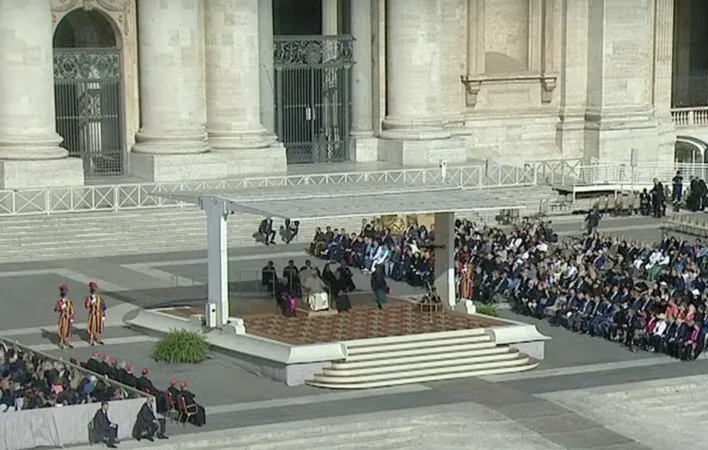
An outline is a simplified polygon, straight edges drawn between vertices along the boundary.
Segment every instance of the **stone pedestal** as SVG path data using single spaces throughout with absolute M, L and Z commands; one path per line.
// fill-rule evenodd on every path
M 286 167 L 286 154 L 284 146 L 277 143 L 274 136 L 268 132 L 261 122 L 260 104 L 261 96 L 259 68 L 259 11 L 258 0 L 205 0 L 206 65 L 207 132 L 209 145 L 215 151 L 220 152 L 227 162 L 229 174 L 266 173 L 273 171 L 283 172 Z
M 0 82 L 0 189 L 35 188 L 49 186 L 79 186 L 84 184 L 82 161 L 78 159 L 67 158 L 68 152 L 60 146 L 62 139 L 56 132 L 54 92 L 51 6 L 46 0 L 31 0 L 20 2 L 12 0 L 0 0 Z
M 50 160 L 0 160 L 0 189 L 8 190 L 13 189 L 32 189 L 48 187 L 69 187 L 80 186 L 84 185 L 83 164 L 80 158 L 62 158 Z
M 443 304 L 447 307 L 454 308 L 456 303 L 455 268 L 454 254 L 455 244 L 455 213 L 435 213 L 435 243 L 436 247 L 434 253 L 435 258 L 434 277 L 435 286 Z
M 451 137 L 450 131 L 445 129 L 444 109 L 442 104 L 441 21 L 441 0 L 388 0 L 388 11 L 395 11 L 387 20 L 387 37 L 388 41 L 387 74 L 388 114 L 384 120 L 379 153 L 381 159 L 403 165 L 424 165 L 445 159 L 449 163 L 466 162 L 465 140 Z
M 139 54 L 141 115 L 142 126 L 136 135 L 136 143 L 133 147 L 130 161 L 132 175 L 151 181 L 177 181 L 223 177 L 223 169 L 217 169 L 214 156 L 208 154 L 205 127 L 205 109 L 203 75 L 203 44 L 200 31 L 200 9 L 198 0 L 186 0 L 179 2 L 158 2 L 151 0 L 140 0 L 139 29 Z
M 191 180 L 226 179 L 228 175 L 225 159 L 219 154 L 215 152 L 192 154 L 147 154 L 134 152 L 131 156 L 131 171 L 133 176 L 152 182 L 177 182 Z

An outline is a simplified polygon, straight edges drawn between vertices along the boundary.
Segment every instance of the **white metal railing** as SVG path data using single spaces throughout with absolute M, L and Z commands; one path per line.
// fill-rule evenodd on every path
M 0 190 L 0 216 L 37 215 L 98 211 L 112 211 L 157 208 L 172 208 L 185 206 L 182 202 L 166 198 L 165 194 L 214 191 L 235 192 L 240 190 L 307 185 L 340 185 L 365 183 L 386 185 L 447 183 L 470 189 L 497 187 L 528 186 L 536 184 L 536 174 L 532 167 L 517 167 L 489 164 L 446 168 L 444 176 L 440 168 L 420 168 L 303 175 L 291 175 L 245 178 L 233 180 L 223 180 L 165 183 L 149 183 L 10 190 Z
M 536 174 L 538 184 L 542 184 L 551 186 L 558 185 L 566 185 L 570 183 L 579 176 L 579 169 L 582 165 L 582 161 L 579 157 L 572 159 L 554 159 L 527 161 L 523 167 L 527 167 Z
M 684 180 L 684 184 L 688 184 L 691 177 L 696 176 L 704 179 L 708 173 L 708 164 L 674 162 L 669 164 L 640 164 L 633 168 L 630 164 L 611 164 L 607 163 L 582 166 L 578 168 L 578 176 L 572 180 L 574 186 L 591 185 L 613 185 L 624 190 L 631 189 L 635 186 L 637 187 L 651 185 L 654 179 L 658 180 L 665 184 L 670 183 L 677 171 L 681 170 Z
M 675 108 L 671 110 L 672 121 L 677 128 L 685 128 L 708 127 L 708 106 L 703 107 L 681 108 Z

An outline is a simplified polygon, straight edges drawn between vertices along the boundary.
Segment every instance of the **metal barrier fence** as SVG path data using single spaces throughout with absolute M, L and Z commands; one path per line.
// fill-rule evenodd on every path
M 98 211 L 121 211 L 128 210 L 183 207 L 184 203 L 164 197 L 165 195 L 188 192 L 206 192 L 210 191 L 235 192 L 243 190 L 308 185 L 339 185 L 354 184 L 411 185 L 431 183 L 447 183 L 469 189 L 496 187 L 528 186 L 536 184 L 536 174 L 532 167 L 521 167 L 503 166 L 492 163 L 484 165 L 449 167 L 444 172 L 437 168 L 403 169 L 303 175 L 290 175 L 223 180 L 165 183 L 151 183 L 12 190 L 0 190 L 0 216 L 37 215 Z

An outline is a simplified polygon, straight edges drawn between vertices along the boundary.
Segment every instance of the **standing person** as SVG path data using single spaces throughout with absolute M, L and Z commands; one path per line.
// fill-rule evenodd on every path
M 658 218 L 662 218 L 665 208 L 665 203 L 666 199 L 663 184 L 655 178 L 654 181 L 654 186 L 651 191 L 652 197 L 652 203 L 653 207 L 654 217 Z
M 386 282 L 385 276 L 384 265 L 377 265 L 374 271 L 371 276 L 371 287 L 373 292 L 375 296 L 375 300 L 379 309 L 383 309 L 383 306 L 386 302 L 386 298 L 389 288 Z
M 59 314 L 58 329 L 59 347 L 62 348 L 66 347 L 73 348 L 71 342 L 72 326 L 75 314 L 74 306 L 72 301 L 68 299 L 68 295 L 69 289 L 67 284 L 63 284 L 59 286 L 60 298 L 55 305 L 54 311 Z
M 106 306 L 101 295 L 98 294 L 98 287 L 96 282 L 89 282 L 89 294 L 85 300 L 85 308 L 88 309 L 88 326 L 87 330 L 89 339 L 89 344 L 93 346 L 96 342 L 104 346 L 103 339 L 102 341 L 106 314 Z
M 587 227 L 587 232 L 588 236 L 592 235 L 595 231 L 599 225 L 600 219 L 601 218 L 597 207 L 594 207 L 588 214 L 585 220 Z
M 677 206 L 681 203 L 682 199 L 683 191 L 683 180 L 682 171 L 678 170 L 672 180 L 672 203 L 674 204 L 674 208 L 677 209 Z

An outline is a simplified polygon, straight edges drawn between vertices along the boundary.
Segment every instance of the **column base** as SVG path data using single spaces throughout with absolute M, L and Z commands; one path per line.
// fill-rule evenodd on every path
M 150 154 L 133 152 L 130 156 L 130 171 L 133 176 L 152 182 L 175 182 L 195 180 L 222 179 L 227 178 L 227 171 L 224 159 L 219 153 L 213 152 L 190 154 Z
M 63 158 L 51 160 L 0 160 L 0 189 L 30 189 L 50 187 L 71 187 L 84 185 L 83 161 L 78 158 Z
M 217 152 L 225 163 L 225 169 L 227 172 L 227 177 L 235 177 L 260 174 L 274 174 L 285 173 L 287 169 L 286 147 L 280 142 L 276 142 L 267 147 L 261 148 L 230 150 Z
M 349 152 L 350 160 L 356 162 L 374 162 L 379 160 L 379 140 L 375 137 L 371 135 L 358 137 L 351 136 Z
M 425 140 L 398 140 L 380 139 L 378 152 L 380 160 L 404 166 L 425 166 L 439 163 L 444 160 L 449 164 L 458 164 L 467 162 L 467 152 L 464 139 L 460 137 L 448 137 L 443 139 Z

